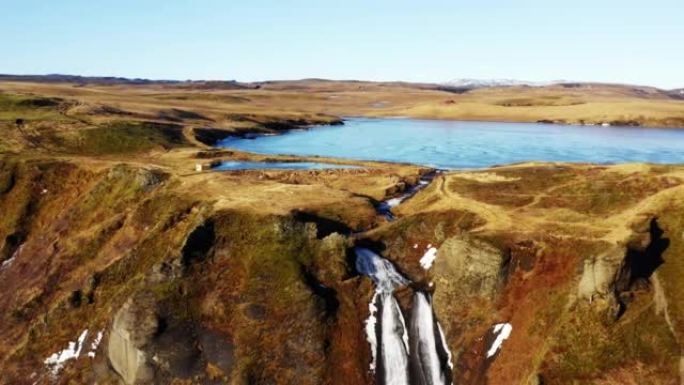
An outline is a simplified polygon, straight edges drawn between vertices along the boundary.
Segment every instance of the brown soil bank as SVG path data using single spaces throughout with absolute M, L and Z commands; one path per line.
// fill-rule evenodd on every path
M 684 314 L 682 278 L 684 271 L 684 167 L 635 165 L 611 166 L 532 164 L 440 175 L 430 186 L 394 210 L 399 219 L 389 224 L 375 214 L 373 203 L 409 183 L 415 183 L 420 170 L 390 165 L 371 170 L 289 171 L 184 174 L 177 171 L 174 157 L 158 159 L 157 165 L 33 157 L 5 157 L 0 164 L 0 281 L 6 294 L 0 298 L 0 384 L 100 383 L 157 384 L 371 384 L 370 355 L 364 329 L 373 283 L 354 273 L 351 249 L 355 242 L 371 245 L 395 262 L 421 288 L 433 291 L 435 309 L 453 356 L 455 384 L 609 384 L 678 384 Z M 493 340 L 492 325 L 510 322 L 513 332 L 492 358 L 485 355 Z M 46 359 L 70 346 L 81 354 L 59 365 L 46 365 Z M 429 243 L 439 248 L 434 266 L 427 272 L 418 263 Z

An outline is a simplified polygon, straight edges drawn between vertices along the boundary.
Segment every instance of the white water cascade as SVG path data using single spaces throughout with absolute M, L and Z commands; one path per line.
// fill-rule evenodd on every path
M 380 293 L 380 309 L 381 313 L 380 332 L 380 355 L 382 362 L 382 372 L 385 385 L 409 385 L 408 366 L 409 368 L 406 329 L 399 305 L 394 297 L 391 293 Z
M 373 357 L 371 369 L 375 371 L 378 385 L 449 385 L 451 375 L 447 364 L 448 358 L 448 351 L 441 337 L 439 326 L 434 318 L 432 306 L 428 294 L 421 292 L 415 292 L 411 316 L 410 333 L 407 328 L 401 309 L 393 293 L 397 287 L 408 285 L 410 281 L 401 275 L 390 261 L 365 248 L 356 248 L 356 269 L 361 273 L 370 277 L 376 285 L 375 293 L 369 306 L 370 315 L 366 323 L 366 331 Z
M 451 381 L 447 381 L 443 365 L 443 360 L 440 359 L 440 349 L 444 349 L 443 342 L 441 338 L 441 331 L 434 317 L 432 305 L 427 294 L 422 292 L 415 292 L 414 297 L 411 318 L 411 328 L 410 332 L 412 359 L 411 358 L 412 368 L 411 372 L 415 378 L 414 383 L 424 385 L 447 385 Z
M 390 261 L 386 260 L 370 250 L 363 248 L 356 248 L 356 269 L 361 273 L 370 277 L 373 281 L 376 287 L 374 296 L 369 306 L 370 316 L 366 323 L 366 331 L 373 357 L 371 369 L 375 370 L 379 378 L 379 383 L 386 385 L 409 385 L 408 362 L 408 333 L 401 310 L 393 294 L 394 290 L 398 287 L 408 284 L 408 280 L 398 273 Z

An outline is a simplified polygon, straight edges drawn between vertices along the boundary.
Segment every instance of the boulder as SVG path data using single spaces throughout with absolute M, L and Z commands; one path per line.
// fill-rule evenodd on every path
M 504 276 L 504 271 L 508 258 L 505 252 L 484 241 L 464 235 L 460 235 L 449 238 L 440 246 L 437 256 L 434 269 L 439 286 L 439 291 L 446 292 L 456 292 L 466 297 L 474 297 L 493 298 L 503 282 Z
M 137 295 L 126 301 L 114 318 L 107 348 L 108 357 L 112 367 L 127 385 L 152 383 L 154 377 L 154 369 L 144 348 L 149 344 L 159 328 L 159 322 L 156 312 L 156 305 L 151 295 Z
M 483 240 L 466 235 L 458 235 L 447 239 L 440 247 L 433 267 L 435 290 L 433 296 L 433 308 L 449 341 L 456 323 L 455 314 L 461 314 L 473 301 L 478 302 L 482 300 L 488 301 L 493 299 L 504 284 L 509 257 L 506 252 Z
M 584 262 L 583 272 L 578 287 L 578 298 L 592 301 L 597 298 L 607 299 L 615 295 L 615 283 L 622 269 L 626 253 L 626 249 L 620 246 L 616 246 L 604 254 L 586 259 Z

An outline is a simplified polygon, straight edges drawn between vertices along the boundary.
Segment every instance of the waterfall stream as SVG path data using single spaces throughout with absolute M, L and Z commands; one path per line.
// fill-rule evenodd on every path
M 441 337 L 441 331 L 434 316 L 431 302 L 428 294 L 421 292 L 414 293 L 413 305 L 411 315 L 411 323 L 410 336 L 412 357 L 411 362 L 412 365 L 411 370 L 414 379 L 413 384 L 430 385 L 446 385 L 452 381 L 447 380 L 447 371 L 444 365 L 444 360 L 439 356 L 446 348 Z
M 375 293 L 369 305 L 370 316 L 366 322 L 367 340 L 371 346 L 372 360 L 370 367 L 375 373 L 377 384 L 382 385 L 451 385 L 451 356 L 440 327 L 434 315 L 430 294 L 416 290 L 414 294 L 410 320 L 410 330 L 407 328 L 403 312 L 394 294 L 395 289 L 408 285 L 412 282 L 398 272 L 392 263 L 369 249 L 358 247 L 354 250 L 356 254 L 356 270 L 372 279 L 375 285 Z M 391 221 L 395 218 L 390 209 L 408 199 L 427 186 L 440 171 L 433 171 L 422 176 L 417 184 L 398 197 L 382 202 L 377 208 L 379 213 Z
M 408 368 L 409 368 L 408 343 L 408 339 L 406 336 L 406 328 L 400 307 L 397 301 L 391 293 L 381 293 L 380 300 L 381 321 L 379 325 L 380 337 L 379 351 L 382 362 L 382 369 L 384 385 L 408 385 L 409 381 Z
M 429 294 L 419 291 L 414 293 L 409 328 L 407 328 L 403 313 L 394 295 L 395 288 L 410 284 L 410 281 L 400 274 L 391 262 L 368 249 L 356 248 L 356 267 L 359 272 L 370 277 L 376 285 L 375 293 L 369 307 L 371 315 L 366 322 L 366 331 L 373 357 L 371 368 L 375 370 L 377 383 L 381 385 L 451 385 L 448 349 L 445 345 L 441 330 L 435 318 Z

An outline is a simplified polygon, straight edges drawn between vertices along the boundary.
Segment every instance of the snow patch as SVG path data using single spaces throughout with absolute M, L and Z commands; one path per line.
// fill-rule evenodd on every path
M 70 360 L 78 358 L 83 348 L 84 343 L 88 333 L 87 329 L 81 333 L 76 342 L 69 342 L 67 348 L 53 354 L 44 360 L 44 363 L 53 375 L 57 375 L 64 366 L 64 363 Z
M 438 249 L 434 247 L 431 247 L 431 245 L 428 245 L 428 248 L 420 260 L 420 264 L 424 270 L 429 270 L 431 267 L 436 258 Z
M 512 324 L 508 323 L 495 324 L 493 328 L 493 333 L 497 335 L 495 340 L 489 350 L 487 351 L 486 356 L 488 358 L 494 356 L 501 347 L 504 341 L 509 338 L 512 331 Z
M 102 339 L 103 335 L 103 331 L 102 330 L 98 332 L 98 333 L 93 341 L 90 346 L 90 351 L 87 353 L 88 357 L 94 358 L 96 355 L 96 351 Z
M 375 330 L 376 329 L 377 319 L 376 315 L 378 310 L 376 303 L 379 293 L 378 291 L 375 291 L 373 296 L 369 304 L 369 316 L 365 323 L 365 329 L 367 338 L 367 342 L 369 343 L 372 355 L 372 359 L 370 365 L 370 370 L 374 372 L 376 367 L 377 353 L 377 338 Z
M 465 88 L 480 88 L 499 87 L 522 86 L 538 87 L 550 85 L 567 82 L 566 80 L 540 81 L 531 81 L 512 79 L 499 78 L 495 79 L 481 79 L 464 78 L 460 79 L 454 79 L 441 84 L 448 87 Z

